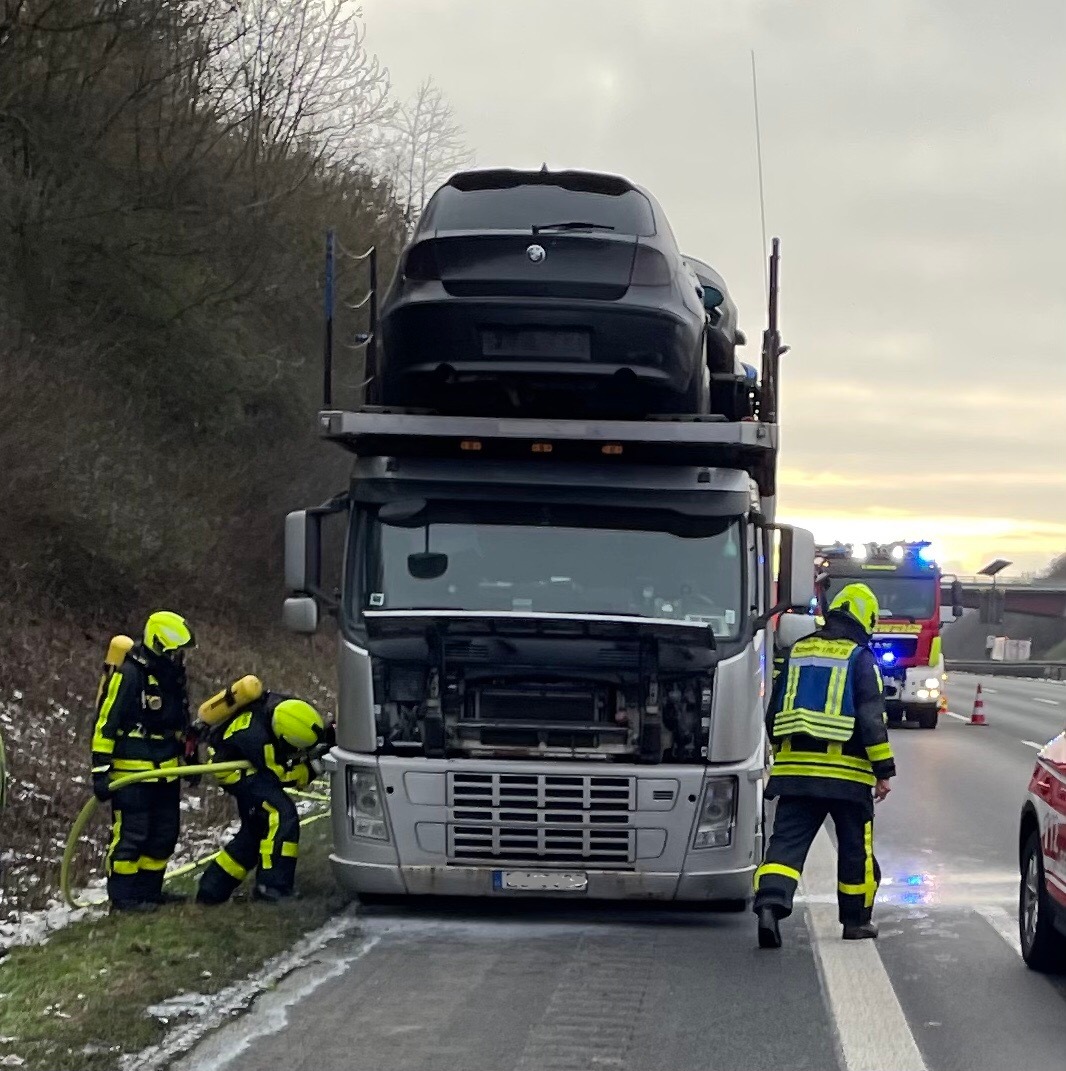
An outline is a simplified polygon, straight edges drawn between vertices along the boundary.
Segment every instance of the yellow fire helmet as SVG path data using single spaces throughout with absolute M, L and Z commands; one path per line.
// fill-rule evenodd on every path
M 324 720 L 317 710 L 305 701 L 297 699 L 287 699 L 280 702 L 274 710 L 272 716 L 272 729 L 275 736 L 284 741 L 297 750 L 307 750 L 322 740 L 325 732 Z
M 879 616 L 879 605 L 876 596 L 865 583 L 853 583 L 847 585 L 834 597 L 829 606 L 829 611 L 843 612 L 848 614 L 859 623 L 868 634 L 872 634 Z
M 195 639 L 185 620 L 179 615 L 171 611 L 161 610 L 152 613 L 147 620 L 144 632 L 144 645 L 158 656 L 195 646 Z

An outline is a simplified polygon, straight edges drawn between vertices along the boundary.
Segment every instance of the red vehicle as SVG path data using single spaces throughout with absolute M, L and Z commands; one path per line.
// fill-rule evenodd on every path
M 1029 787 L 1029 796 L 1022 810 L 1019 838 L 1021 878 L 1019 905 L 1019 925 L 1022 954 L 1027 965 L 1034 970 L 1052 972 L 1066 971 L 1066 732 L 1047 744 L 1039 753 Z
M 847 545 L 840 543 L 818 547 L 815 560 L 816 587 L 825 605 L 848 583 L 863 582 L 872 589 L 880 604 L 880 618 L 872 642 L 885 685 L 886 710 L 890 722 L 915 721 L 921 728 L 934 729 L 945 704 L 943 687 L 944 671 L 941 637 L 942 625 L 962 615 L 961 591 L 955 582 L 952 606 L 941 607 L 941 587 L 943 576 L 928 542 L 897 542 L 886 544 Z

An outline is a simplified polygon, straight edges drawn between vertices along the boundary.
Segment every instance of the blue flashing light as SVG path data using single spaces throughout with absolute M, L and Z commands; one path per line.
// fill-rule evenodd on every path
M 881 656 L 881 661 L 886 664 L 892 664 L 896 659 L 896 655 L 891 651 L 884 651 Z
M 931 565 L 935 563 L 935 554 L 932 547 L 928 545 L 924 545 L 918 549 L 917 556 L 920 562 L 927 565 Z

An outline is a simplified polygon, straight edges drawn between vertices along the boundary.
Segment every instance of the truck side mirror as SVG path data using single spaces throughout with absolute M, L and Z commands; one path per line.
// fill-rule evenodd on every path
M 320 517 L 309 510 L 298 510 L 288 513 L 285 521 L 285 584 L 287 591 L 294 593 L 309 593 L 317 589 L 320 580 L 321 566 L 321 530 Z
M 817 631 L 817 622 L 812 614 L 786 613 L 779 617 L 775 634 L 775 640 L 778 650 L 789 648 L 795 643 Z
M 322 506 L 289 512 L 285 518 L 284 546 L 285 584 L 287 593 L 294 598 L 287 600 L 282 619 L 287 623 L 291 620 L 295 631 L 314 631 L 317 626 L 317 605 L 313 625 L 307 615 L 307 609 L 288 608 L 288 602 L 303 603 L 302 597 L 310 597 L 311 601 L 333 610 L 339 605 L 336 594 L 322 590 L 322 522 L 324 517 L 347 512 L 350 503 L 347 493 L 335 497 Z
M 809 606 L 815 596 L 814 581 L 814 561 L 816 545 L 813 534 L 805 529 L 781 525 L 781 550 L 782 574 L 779 589 L 779 599 L 787 596 L 788 606 Z
M 767 608 L 756 622 L 756 627 L 764 627 L 768 619 L 793 607 L 808 607 L 814 598 L 814 561 L 816 545 L 813 534 L 807 530 L 786 525 L 770 524 L 765 528 L 779 533 L 780 539 L 777 551 L 778 566 L 777 583 L 777 595 L 774 605 Z
M 283 602 L 282 619 L 282 624 L 289 631 L 300 634 L 309 635 L 317 631 L 319 621 L 318 606 L 313 597 L 304 595 L 288 598 Z

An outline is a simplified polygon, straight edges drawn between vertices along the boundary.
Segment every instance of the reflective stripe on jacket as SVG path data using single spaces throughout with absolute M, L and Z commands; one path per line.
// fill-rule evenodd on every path
M 773 736 L 779 738 L 800 732 L 814 739 L 841 743 L 851 738 L 855 728 L 853 682 L 851 671 L 852 658 L 861 648 L 849 639 L 823 639 L 817 635 L 797 641 L 790 651 L 782 704 L 773 722 Z
M 823 629 L 791 646 L 776 682 L 766 718 L 775 757 L 766 796 L 800 795 L 870 801 L 870 789 L 878 779 L 895 776 L 894 758 L 888 738 L 881 679 L 866 636 L 859 626 L 832 613 Z

